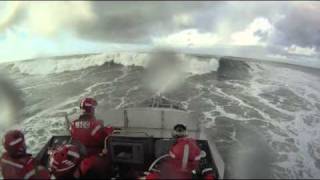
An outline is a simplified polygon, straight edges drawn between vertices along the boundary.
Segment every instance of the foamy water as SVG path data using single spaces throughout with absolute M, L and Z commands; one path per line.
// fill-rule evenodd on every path
M 108 62 L 112 62 L 126 66 L 137 66 L 146 67 L 149 62 L 151 58 L 152 54 L 148 53 L 133 53 L 129 52 L 125 53 L 123 52 L 121 53 L 106 53 L 95 55 L 91 55 L 78 58 L 53 59 L 47 59 L 35 60 L 27 61 L 15 62 L 11 68 L 14 71 L 19 71 L 17 72 L 33 75 L 40 75 L 55 74 L 64 72 L 69 71 L 75 71 L 87 68 L 89 67 L 100 66 Z M 182 54 L 178 54 L 183 63 L 185 71 L 189 73 L 196 74 L 203 74 L 207 73 L 211 71 L 216 71 L 218 67 L 219 63 L 217 59 L 213 58 L 198 58 Z M 40 60 L 42 62 L 39 64 Z

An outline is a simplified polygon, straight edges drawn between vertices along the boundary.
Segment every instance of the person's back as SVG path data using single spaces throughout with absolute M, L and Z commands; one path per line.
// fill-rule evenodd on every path
M 196 169 L 198 167 L 201 154 L 201 150 L 200 149 L 197 145 L 195 140 L 191 138 L 188 138 L 184 137 L 182 138 L 178 138 L 175 143 L 171 148 L 169 152 L 169 154 L 170 158 L 169 158 L 162 163 L 160 167 L 160 178 L 169 179 L 190 179 L 192 176 L 192 171 Z
M 94 116 L 84 114 L 79 117 L 79 119 L 75 120 L 71 123 L 71 135 L 73 140 L 76 140 L 80 142 L 88 148 L 92 148 L 96 147 L 97 148 L 101 148 L 103 147 L 104 139 L 106 135 L 103 131 L 103 122 L 100 120 L 96 120 Z
M 86 155 L 80 164 L 80 168 L 81 176 L 86 177 L 90 177 L 93 175 L 100 178 L 104 178 L 108 176 L 111 165 L 111 161 L 108 159 L 106 147 L 104 147 L 105 143 L 105 139 L 113 132 L 113 128 L 109 126 L 108 127 L 104 127 L 103 121 L 96 119 L 94 113 L 97 103 L 94 99 L 90 98 L 86 98 L 80 102 L 80 108 L 83 112 L 78 119 L 73 121 L 71 124 L 71 134 L 72 140 L 80 143 L 86 147 Z
M 71 124 L 71 136 L 73 140 L 78 141 L 86 147 L 89 155 L 91 154 L 95 154 L 100 153 L 102 149 L 104 146 L 104 141 L 107 136 L 112 133 L 113 130 L 112 127 L 104 127 L 104 125 L 103 121 L 99 120 L 96 119 L 94 114 L 97 103 L 94 99 L 90 98 L 86 98 L 80 102 L 80 108 L 83 112 L 78 119 L 74 120 Z
M 17 130 L 13 130 L 6 133 L 5 135 L 3 144 L 6 151 L 1 157 L 0 166 L 2 175 L 4 179 L 30 179 L 34 178 L 49 179 L 50 175 L 48 171 L 42 166 L 37 165 L 36 161 L 31 155 L 26 153 L 26 146 L 24 140 L 24 136 L 21 132 Z
M 208 164 L 202 165 L 201 160 L 205 157 L 205 153 L 199 147 L 195 139 L 187 137 L 186 132 L 186 128 L 183 124 L 179 124 L 174 127 L 174 132 L 173 136 L 176 138 L 176 142 L 172 145 L 169 151 L 169 157 L 162 162 L 159 167 L 160 172 L 152 172 L 147 175 L 145 179 L 190 179 L 194 178 L 199 179 L 199 178 L 204 179 L 216 179 L 212 171 L 212 168 L 208 167 Z

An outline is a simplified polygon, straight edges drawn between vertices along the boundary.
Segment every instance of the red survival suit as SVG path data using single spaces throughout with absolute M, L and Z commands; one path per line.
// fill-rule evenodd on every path
M 23 133 L 17 130 L 13 130 L 6 133 L 4 137 L 4 140 L 3 144 L 6 151 L 1 157 L 0 165 L 3 178 L 6 179 L 50 179 L 49 171 L 42 166 L 38 166 L 35 161 L 32 155 L 26 153 L 26 147 Z
M 113 133 L 113 128 L 109 126 L 108 127 L 104 127 L 103 121 L 96 119 L 94 115 L 95 106 L 97 106 L 97 102 L 91 98 L 86 98 L 80 102 L 80 107 L 83 111 L 83 114 L 76 120 L 71 123 L 71 133 L 72 139 L 79 142 L 85 146 L 87 151 L 87 155 L 83 160 L 80 165 L 81 174 L 83 175 L 87 174 L 89 170 L 96 170 L 95 174 L 101 173 L 101 177 L 105 175 L 103 173 L 107 172 L 106 170 L 110 169 L 110 163 L 106 157 L 100 157 L 103 155 L 102 151 L 104 147 L 104 142 L 107 136 Z
M 78 178 L 78 167 L 81 160 L 81 156 L 79 147 L 75 145 L 69 144 L 66 144 L 59 146 L 49 152 L 49 168 L 52 174 L 58 179 L 71 179 Z
M 201 158 L 204 156 L 194 139 L 186 137 L 182 137 L 177 139 L 176 143 L 172 146 L 169 152 L 170 158 L 166 159 L 161 163 L 159 168 L 160 172 L 152 172 L 147 174 L 146 179 L 193 179 L 193 178 L 197 179 L 201 178 L 202 179 L 211 180 L 215 179 L 211 168 L 207 168 L 204 166 L 201 167 Z

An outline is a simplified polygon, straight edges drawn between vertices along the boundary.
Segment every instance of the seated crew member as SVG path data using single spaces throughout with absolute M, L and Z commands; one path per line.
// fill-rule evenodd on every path
M 85 146 L 86 148 L 87 155 L 82 161 L 80 165 L 81 175 L 85 175 L 89 173 L 97 175 L 97 174 L 101 174 L 101 176 L 106 176 L 106 169 L 110 169 L 110 163 L 109 159 L 105 157 L 100 156 L 106 156 L 107 151 L 104 148 L 105 138 L 112 134 L 113 130 L 111 126 L 104 127 L 103 121 L 95 119 L 95 108 L 97 105 L 97 101 L 92 98 L 84 98 L 80 103 L 80 108 L 82 111 L 82 113 L 78 119 L 74 120 L 71 124 L 71 136 L 73 140 L 79 142 Z
M 2 175 L 4 179 L 50 179 L 49 171 L 42 166 L 38 165 L 32 155 L 27 153 L 26 150 L 25 140 L 24 135 L 21 131 L 17 130 L 9 130 L 4 136 L 3 143 L 4 149 L 7 151 L 2 154 L 0 162 L 0 167 Z
M 55 178 L 60 179 L 72 179 L 79 178 L 79 166 L 81 159 L 81 155 L 79 147 L 75 145 L 69 144 L 65 144 L 60 146 L 59 146 L 54 149 L 49 151 L 49 168 L 50 172 L 54 175 Z
M 147 172 L 146 180 L 147 179 L 200 179 L 212 180 L 216 178 L 215 177 L 212 169 L 203 157 L 205 157 L 205 152 L 201 150 L 197 144 L 196 140 L 187 136 L 186 132 L 186 128 L 183 124 L 179 124 L 174 127 L 173 136 L 177 140 L 170 149 L 169 153 L 169 157 L 162 162 L 159 166 L 160 172 Z

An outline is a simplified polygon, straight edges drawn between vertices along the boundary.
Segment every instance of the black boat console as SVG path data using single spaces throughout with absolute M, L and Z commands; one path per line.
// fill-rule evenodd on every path
M 143 175 L 143 172 L 148 170 L 149 166 L 158 158 L 168 153 L 171 146 L 174 142 L 174 139 L 170 138 L 157 138 L 145 136 L 134 136 L 136 137 L 129 136 L 113 135 L 108 138 L 107 142 L 108 152 L 108 158 L 111 158 L 113 169 L 113 176 L 119 178 L 135 178 L 139 176 Z M 76 144 L 80 144 L 72 141 L 70 136 L 53 136 L 48 142 L 44 148 L 40 151 L 36 158 L 42 165 L 48 167 L 48 151 L 58 145 L 69 143 Z M 206 158 L 209 162 L 213 162 L 211 153 L 208 144 L 206 140 L 197 140 L 198 145 L 200 146 L 202 150 L 206 152 L 207 157 Z M 213 170 L 217 167 L 212 163 Z M 83 145 L 81 148 L 84 153 L 85 151 Z

